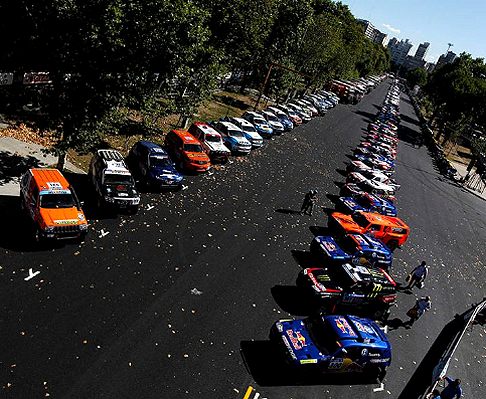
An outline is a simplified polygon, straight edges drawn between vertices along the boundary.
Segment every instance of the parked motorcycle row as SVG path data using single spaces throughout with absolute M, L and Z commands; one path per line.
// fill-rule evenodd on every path
M 386 321 L 397 298 L 397 284 L 391 276 L 393 250 L 406 242 L 410 229 L 403 221 L 396 216 L 395 193 L 400 187 L 393 178 L 398 139 L 397 132 L 400 121 L 399 110 L 400 91 L 395 80 L 387 94 L 382 107 L 355 150 L 346 171 L 346 181 L 336 202 L 337 210 L 329 214 L 328 227 L 329 235 L 317 235 L 309 246 L 313 265 L 304 269 L 298 274 L 297 285 L 301 291 L 315 306 L 314 315 L 304 320 L 279 320 L 270 329 L 270 338 L 292 369 L 297 371 L 325 373 L 344 372 L 361 373 L 382 380 L 391 361 L 391 346 L 385 333 L 378 323 Z

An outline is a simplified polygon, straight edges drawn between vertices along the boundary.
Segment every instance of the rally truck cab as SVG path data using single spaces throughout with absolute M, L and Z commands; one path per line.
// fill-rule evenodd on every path
M 278 320 L 272 327 L 270 331 L 270 339 L 276 346 L 288 365 L 296 371 L 324 373 L 366 373 L 382 380 L 386 373 L 386 369 L 391 363 L 391 346 L 386 336 L 375 322 L 371 320 L 347 315 L 319 315 L 301 320 Z
M 347 264 L 329 266 L 324 268 L 307 268 L 300 272 L 297 279 L 297 286 L 313 299 L 317 301 L 321 310 L 330 313 L 340 313 L 347 312 L 383 321 L 387 319 L 390 313 L 390 308 L 396 303 L 397 295 L 397 284 L 386 271 L 380 268 L 369 267 L 362 265 Z
M 58 169 L 50 169 L 34 168 L 27 171 L 22 177 L 20 183 L 20 199 L 21 207 L 26 213 L 33 224 L 34 232 L 34 239 L 38 242 L 45 239 L 54 240 L 77 238 L 83 238 L 88 230 L 88 225 L 80 203 L 72 187 Z
M 344 214 L 339 212 L 335 212 L 330 215 L 328 223 L 329 228 L 334 229 L 338 233 L 343 234 L 355 233 L 364 234 L 368 234 L 380 240 L 392 250 L 404 244 L 408 238 L 411 229 L 398 217 L 386 216 L 371 212 L 357 212 L 351 215 Z
M 125 163 L 123 156 L 118 151 L 109 149 L 96 150 L 96 152 L 91 161 L 89 169 L 89 176 L 96 194 L 98 207 L 103 208 L 107 208 L 118 211 L 126 210 L 136 214 L 140 201 L 140 196 L 135 186 L 135 182 Z

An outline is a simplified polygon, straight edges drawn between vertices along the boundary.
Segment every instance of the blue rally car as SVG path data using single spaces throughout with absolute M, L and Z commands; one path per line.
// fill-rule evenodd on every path
M 337 209 L 347 213 L 353 213 L 358 211 L 371 212 L 376 212 L 384 215 L 393 216 L 397 216 L 397 211 L 396 207 L 392 202 L 369 193 L 364 193 L 351 197 L 339 197 L 336 205 Z
M 321 262 L 325 265 L 334 264 L 352 263 L 357 264 L 366 262 L 375 267 L 379 267 L 389 271 L 391 267 L 393 259 L 393 253 L 388 247 L 379 240 L 366 234 L 352 233 L 338 239 L 328 236 L 316 236 L 311 243 L 310 248 L 311 253 Z
M 133 146 L 128 155 L 127 159 L 127 163 L 135 178 L 144 184 L 148 186 L 159 188 L 179 188 L 182 186 L 183 176 L 178 172 L 169 156 L 165 150 L 155 143 L 148 141 L 139 141 Z
M 386 369 L 391 363 L 391 346 L 386 336 L 376 323 L 371 320 L 348 315 L 320 315 L 302 320 L 278 320 L 272 327 L 270 331 L 270 339 L 283 353 L 288 364 L 297 369 L 325 373 L 362 372 L 383 380 L 386 373 Z

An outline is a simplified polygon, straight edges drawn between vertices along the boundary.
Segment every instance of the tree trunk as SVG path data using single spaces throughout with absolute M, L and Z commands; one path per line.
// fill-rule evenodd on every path
M 58 170 L 63 171 L 65 166 L 66 158 L 66 153 L 65 151 L 61 151 L 58 156 L 57 169 L 60 169 Z

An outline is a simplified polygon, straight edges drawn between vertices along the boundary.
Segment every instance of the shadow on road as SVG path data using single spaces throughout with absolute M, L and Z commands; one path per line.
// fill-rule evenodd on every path
M 299 266 L 303 267 L 301 268 L 315 267 L 317 263 L 310 251 L 300 250 L 291 250 L 292 255 L 295 260 Z
M 352 373 L 334 374 L 324 374 L 314 370 L 292 368 L 285 363 L 282 354 L 274 344 L 270 341 L 258 340 L 260 341 L 241 341 L 240 346 L 240 353 L 247 369 L 259 386 L 293 386 L 316 385 L 367 385 L 376 383 L 376 381 L 363 374 Z
M 316 303 L 297 286 L 289 286 L 277 285 L 271 288 L 271 292 L 274 299 L 278 306 L 284 311 L 296 316 L 308 316 L 318 310 Z
M 14 180 L 14 178 L 19 177 L 29 169 L 32 168 L 38 167 L 41 165 L 41 161 L 35 157 L 29 156 L 25 157 L 14 154 L 7 151 L 0 151 L 0 186 L 10 182 Z
M 299 215 L 302 213 L 298 210 L 288 209 L 279 208 L 281 209 L 276 209 L 275 212 L 285 214 L 295 215 Z
M 368 123 L 371 123 L 374 119 L 376 116 L 376 112 L 375 114 L 363 111 L 355 111 L 355 113 L 363 117 L 363 120 Z
M 332 231 L 328 227 L 322 226 L 310 226 L 309 228 L 313 235 L 316 236 L 324 236 L 331 235 Z

